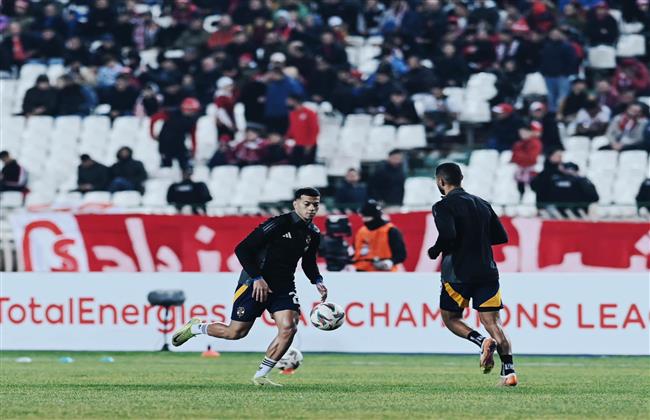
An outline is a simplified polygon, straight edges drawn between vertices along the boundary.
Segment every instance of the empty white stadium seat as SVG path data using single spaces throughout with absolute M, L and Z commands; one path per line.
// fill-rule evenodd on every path
M 564 144 L 565 142 L 565 149 L 568 151 L 588 154 L 591 147 L 591 143 L 589 137 L 579 136 L 573 136 L 565 139 Z
M 467 92 L 463 106 L 458 118 L 459 120 L 464 122 L 479 123 L 489 122 L 491 119 L 491 113 L 489 101 L 474 97 L 470 92 Z
M 410 177 L 406 179 L 404 187 L 405 191 L 403 205 L 407 207 L 429 207 L 441 199 L 441 197 L 435 181 L 433 178 L 425 177 Z
M 415 125 L 404 125 L 399 127 L 397 131 L 397 148 L 404 149 L 410 149 L 423 147 L 427 146 L 425 130 L 423 125 L 417 124 Z
M 212 182 L 215 182 L 232 185 L 236 183 L 239 177 L 239 167 L 232 165 L 224 165 L 213 168 L 210 178 Z
M 596 151 L 600 149 L 601 147 L 606 146 L 610 144 L 610 142 L 608 138 L 604 136 L 596 136 L 598 137 L 594 137 L 591 141 L 591 151 Z
M 318 187 L 324 187 L 328 186 L 327 171 L 326 167 L 322 165 L 305 165 L 298 168 L 296 187 L 305 187 L 309 186 Z M 348 161 L 347 164 L 356 163 L 360 165 L 356 166 L 352 166 L 358 169 L 361 164 L 357 161 L 352 162 Z M 345 171 L 347 172 L 348 167 Z
M 364 127 L 369 128 L 372 122 L 372 115 L 368 114 L 349 114 L 345 120 L 344 127 L 358 127 L 362 128 Z
M 91 191 L 84 194 L 82 200 L 83 204 L 106 204 L 111 203 L 111 193 L 104 191 Z
M 588 48 L 588 56 L 589 66 L 593 68 L 600 69 L 612 69 L 616 67 L 616 49 L 610 46 L 600 45 L 599 46 Z
M 291 187 L 293 187 L 295 183 L 297 175 L 297 168 L 292 165 L 277 165 L 269 168 L 268 176 L 268 180 L 275 182 L 281 182 L 286 184 Z
M 499 158 L 500 156 L 498 151 L 491 149 L 485 149 L 481 150 L 476 150 L 471 153 L 469 164 L 470 168 L 480 168 L 485 170 L 492 171 L 496 169 L 499 163 Z
M 618 162 L 618 152 L 611 150 L 606 150 L 602 151 L 598 151 L 592 152 L 589 156 L 589 164 L 590 170 L 605 171 L 612 171 L 616 170 Z
M 139 192 L 135 191 L 120 191 L 113 193 L 111 202 L 112 201 L 113 205 L 117 207 L 130 208 L 135 208 L 140 206 L 142 201 L 142 197 Z
M 261 188 L 265 181 L 267 177 L 268 173 L 268 167 L 261 165 L 250 165 L 242 168 L 239 175 L 239 181 L 245 185 L 252 186 L 257 186 Z
M 196 135 L 196 158 L 202 160 L 207 160 L 211 158 L 217 149 L 218 145 L 218 136 L 215 117 L 208 115 L 206 115 L 199 118 L 197 122 Z
M 547 86 L 543 77 L 541 73 L 537 72 L 535 73 L 530 73 L 526 76 L 522 90 L 522 95 L 526 96 L 531 95 L 538 95 L 543 96 L 548 94 Z
M 268 179 L 263 188 L 259 201 L 263 203 L 270 203 L 282 201 L 289 201 L 293 200 L 293 187 L 289 184 L 276 180 Z
M 645 172 L 647 168 L 648 164 L 648 153 L 644 151 L 640 150 L 633 150 L 629 151 L 624 151 L 619 154 L 619 172 L 638 171 Z
M 584 172 L 587 168 L 587 164 L 589 157 L 589 153 L 582 151 L 565 151 L 562 158 L 564 162 L 572 162 L 578 165 L 580 170 Z
M 23 193 L 16 191 L 6 191 L 0 193 L 0 207 L 9 209 L 12 208 L 21 207 L 23 203 Z
M 616 51 L 617 56 L 622 57 L 626 57 L 645 56 L 646 44 L 644 36 L 639 34 L 628 34 L 626 35 L 622 35 L 620 36 L 617 44 Z

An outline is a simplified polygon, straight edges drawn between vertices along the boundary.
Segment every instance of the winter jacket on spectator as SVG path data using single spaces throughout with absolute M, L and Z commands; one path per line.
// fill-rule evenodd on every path
M 35 114 L 42 115 L 49 115 L 51 116 L 56 115 L 57 103 L 57 91 L 51 87 L 45 89 L 41 89 L 35 86 L 27 90 L 23 100 L 23 113 L 27 115 Z
M 85 95 L 81 86 L 70 78 L 64 77 L 63 86 L 58 89 L 57 94 L 57 115 L 82 115 L 80 116 L 88 115 L 90 110 L 90 105 Z
M 286 136 L 295 140 L 296 146 L 311 147 L 316 146 L 319 130 L 319 123 L 317 113 L 301 104 L 300 106 L 291 111 L 289 117 L 289 129 Z
M 561 41 L 555 41 L 548 39 L 541 50 L 541 57 L 540 70 L 543 75 L 547 77 L 557 77 L 568 76 L 574 74 L 577 64 L 577 56 L 575 50 L 569 43 Z
M 74 63 L 79 63 L 82 65 L 88 65 L 91 58 L 88 49 L 83 44 L 79 37 L 72 37 L 66 41 L 63 52 L 64 65 L 69 66 Z
M 595 187 L 586 177 L 579 176 L 575 172 L 566 170 L 559 166 L 555 171 L 548 173 L 543 172 L 534 179 L 531 184 L 532 189 L 536 192 L 537 198 L 537 204 L 539 208 L 547 208 L 550 206 L 559 210 L 562 214 L 566 214 L 566 209 L 577 210 L 582 210 L 586 212 L 589 204 L 597 202 L 599 197 Z
M 415 108 L 413 101 L 409 99 L 404 99 L 400 102 L 394 101 L 391 94 L 391 99 L 386 106 L 384 114 L 385 124 L 397 126 L 411 124 L 416 124 L 420 122 L 420 119 Z
M 370 196 L 378 201 L 382 201 L 388 205 L 402 205 L 404 194 L 404 185 L 406 177 L 404 168 L 401 164 L 396 166 L 392 165 L 385 161 L 376 171 L 370 181 Z
M 82 164 L 77 167 L 77 184 L 80 191 L 102 191 L 106 190 L 110 181 L 110 169 L 103 164 L 89 160 L 88 164 Z
M 253 78 L 243 85 L 240 93 L 239 100 L 243 103 L 245 110 L 245 117 L 248 122 L 262 123 L 264 119 L 265 102 L 267 86 L 263 82 L 255 78 Z
M 279 80 L 272 80 L 267 83 L 266 95 L 264 105 L 264 114 L 266 118 L 273 118 L 287 116 L 289 112 L 286 102 L 289 95 L 293 94 L 302 95 L 303 91 L 302 86 L 294 79 L 285 76 Z
M 361 182 L 351 183 L 347 181 L 342 181 L 335 190 L 335 200 L 338 205 L 346 205 L 353 209 L 360 208 L 368 199 L 368 189 L 366 184 Z
M 185 144 L 186 136 L 190 134 L 192 142 L 192 150 L 195 150 L 196 140 L 196 125 L 197 117 L 191 117 L 183 115 L 179 110 L 174 110 L 170 111 L 162 111 L 152 116 L 150 122 L 150 133 L 153 138 L 157 138 L 159 143 L 159 153 L 166 155 L 176 155 L 180 153 L 186 153 L 187 149 Z M 158 137 L 155 135 L 154 128 L 156 121 L 164 121 Z
M 148 177 L 147 173 L 142 162 L 132 158 L 130 148 L 124 147 L 118 153 L 118 161 L 112 165 L 110 169 L 111 177 L 113 180 L 120 178 L 127 180 L 133 185 L 133 189 L 143 193 L 144 191 L 144 182 Z M 128 154 L 123 152 L 124 149 L 128 150 Z
M 594 106 L 583 108 L 578 112 L 572 126 L 568 128 L 570 134 L 583 135 L 591 137 L 603 135 L 604 134 L 611 119 L 611 110 L 606 106 L 594 102 Z
M 246 139 L 237 144 L 234 149 L 233 154 L 237 164 L 242 166 L 260 164 L 264 156 L 264 149 L 267 142 L 263 139 L 259 137 L 253 139 Z
M 62 58 L 64 55 L 64 46 L 63 42 L 59 36 L 51 30 L 47 29 L 41 34 L 41 38 L 38 43 L 38 49 L 34 56 L 43 59 Z
M 641 184 L 636 199 L 638 209 L 645 208 L 650 211 L 650 178 L 646 178 Z
M 110 88 L 106 94 L 105 101 L 111 108 L 111 114 L 113 117 L 125 115 L 132 115 L 134 112 L 135 104 L 139 94 L 137 90 L 131 86 L 127 86 L 121 87 L 116 85 Z
M 194 214 L 198 213 L 194 207 L 195 206 L 206 206 L 204 205 L 213 199 L 208 188 L 204 182 L 196 182 L 189 179 L 184 179 L 183 181 L 171 184 L 168 189 L 166 197 L 168 203 L 176 206 L 179 210 L 186 205 L 192 206 Z
M 15 34 L 11 33 L 4 37 L 0 46 L 4 53 L 3 57 L 7 59 L 0 62 L 0 69 L 8 70 L 13 65 L 21 65 L 37 53 L 39 40 L 31 34 L 19 32 Z M 15 26 L 10 25 L 10 30 Z
M 638 93 L 648 92 L 650 89 L 650 72 L 647 66 L 638 60 L 633 58 L 625 58 L 617 68 L 614 74 L 612 83 L 615 88 L 620 91 L 626 89 L 633 89 Z
M 434 60 L 434 70 L 437 77 L 440 82 L 445 85 L 458 86 L 462 86 L 468 80 L 469 74 L 469 68 L 465 59 L 458 55 L 452 57 L 440 56 Z
M 27 183 L 27 173 L 18 162 L 14 159 L 8 157 L 3 159 L 4 165 L 0 173 L 0 191 L 25 191 Z
M 490 137 L 495 148 L 500 151 L 510 150 L 515 142 L 520 139 L 518 130 L 524 126 L 522 119 L 513 113 L 502 119 L 496 119 L 492 122 L 490 130 Z
M 94 39 L 104 34 L 109 34 L 114 32 L 114 27 L 117 21 L 117 15 L 108 1 L 96 2 L 95 5 L 91 6 L 90 10 L 87 16 L 87 22 L 84 27 L 86 35 L 92 39 Z M 101 3 L 100 7 L 97 6 Z
M 422 93 L 429 92 L 436 82 L 436 77 L 432 70 L 424 67 L 418 66 L 419 67 L 412 68 L 406 73 L 403 75 L 402 79 L 404 87 L 408 92 L 411 95 L 418 93 Z
M 537 163 L 537 159 L 542 151 L 542 143 L 538 135 L 527 139 L 521 139 L 513 144 L 511 161 L 517 165 L 524 168 L 533 166 Z
M 602 45 L 614 45 L 618 39 L 619 35 L 618 24 L 616 20 L 608 13 L 599 16 L 598 12 L 590 12 L 587 18 L 585 34 L 591 46 Z
M 622 148 L 619 150 L 634 150 L 640 148 L 644 148 L 644 138 L 643 134 L 647 124 L 647 119 L 641 116 L 635 117 L 630 117 L 627 113 L 623 113 L 613 118 L 610 123 L 607 130 L 606 135 L 610 141 L 610 145 L 620 144 Z

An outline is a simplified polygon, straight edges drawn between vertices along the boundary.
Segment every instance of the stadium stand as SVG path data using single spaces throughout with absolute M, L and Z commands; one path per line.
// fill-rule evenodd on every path
M 286 205 L 295 187 L 314 184 L 330 195 L 332 185 L 351 168 L 360 169 L 365 180 L 393 148 L 407 151 L 407 174 L 403 210 L 427 208 L 440 198 L 430 172 L 441 159 L 454 158 L 467 165 L 466 186 L 512 215 L 535 216 L 535 192 L 518 193 L 510 151 L 484 149 L 492 124 L 492 106 L 510 103 L 521 118 L 529 121 L 528 104 L 535 100 L 547 100 L 549 109 L 585 105 L 565 103 L 563 85 L 576 76 L 587 79 L 590 96 L 612 109 L 612 116 L 625 112 L 625 105 L 638 101 L 647 117 L 650 92 L 647 46 L 650 32 L 648 2 L 612 1 L 607 3 L 620 31 L 613 39 L 596 38 L 583 28 L 592 23 L 600 2 L 571 1 L 578 14 L 564 15 L 565 2 L 536 1 L 531 3 L 454 1 L 361 2 L 229 1 L 91 1 L 53 1 L 58 11 L 55 19 L 42 14 L 45 2 L 24 2 L 29 12 L 16 11 L 15 2 L 4 3 L 0 76 L 0 134 L 3 146 L 28 173 L 27 193 L 2 192 L 2 209 L 73 209 L 90 205 L 97 210 L 109 205 L 124 211 L 172 214 L 164 196 L 169 184 L 180 179 L 179 167 L 161 168 L 158 144 L 150 131 L 150 121 L 159 111 L 177 109 L 183 98 L 197 97 L 203 109 L 194 126 L 195 142 L 187 147 L 193 154 L 194 180 L 206 182 L 213 197 L 208 214 L 221 214 L 262 211 L 260 205 Z M 647 155 L 650 129 L 646 128 L 643 150 L 598 150 L 612 143 L 607 137 L 566 136 L 566 121 L 558 122 L 565 162 L 573 162 L 595 184 L 600 198 L 596 217 L 634 217 L 635 193 L 650 169 Z M 143 196 L 133 191 L 77 193 L 76 166 L 82 153 L 110 167 L 119 148 L 129 146 L 148 173 Z M 315 162 L 301 167 L 293 166 L 293 138 L 284 138 L 275 166 L 267 167 L 269 148 L 265 132 L 286 133 L 289 112 L 283 99 L 289 92 L 302 94 L 320 118 Z M 391 93 L 398 89 L 407 91 L 422 123 L 384 125 L 384 113 Z M 261 144 L 245 142 L 244 129 L 255 124 L 262 124 Z M 217 89 L 217 80 L 224 76 L 234 79 L 234 91 L 227 93 Z M 125 74 L 132 96 L 115 91 L 115 79 Z M 561 50 L 574 60 L 566 69 L 550 59 Z M 55 29 L 57 50 L 53 52 L 41 33 L 47 29 Z M 235 156 L 242 147 L 254 159 L 246 166 Z M 599 80 L 611 80 L 612 92 L 594 91 Z M 57 98 L 53 111 L 38 102 L 49 95 Z M 40 91 L 34 85 L 45 74 L 51 85 Z M 114 113 L 118 104 L 126 103 L 127 112 Z M 207 166 L 221 152 L 219 164 L 212 169 Z M 559 39 L 550 34 L 549 28 L 560 28 Z M 78 91 L 75 112 L 68 111 Z M 163 123 L 158 121 L 152 131 L 158 134 Z M 544 165 L 542 157 L 535 168 L 540 172 Z M 220 20 L 227 13 L 235 23 Z M 634 122 L 648 125 L 643 116 Z

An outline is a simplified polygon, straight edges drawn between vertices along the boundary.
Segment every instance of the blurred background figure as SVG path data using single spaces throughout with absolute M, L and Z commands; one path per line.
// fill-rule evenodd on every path
M 206 215 L 206 204 L 213 199 L 206 184 L 202 182 L 196 182 L 192 180 L 192 169 L 187 169 L 183 171 L 183 177 L 182 181 L 170 185 L 167 192 L 167 202 L 175 207 L 180 214 L 185 206 L 190 206 L 193 215 Z
M 355 233 L 354 246 L 354 265 L 357 271 L 399 271 L 399 266 L 406 258 L 406 248 L 402 234 L 397 227 L 390 223 L 384 215 L 378 203 L 374 200 L 369 200 L 358 210 L 365 224 Z

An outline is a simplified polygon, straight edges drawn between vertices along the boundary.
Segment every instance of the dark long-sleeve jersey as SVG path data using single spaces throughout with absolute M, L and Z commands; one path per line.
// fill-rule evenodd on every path
M 434 250 L 442 252 L 443 257 L 441 273 L 443 282 L 456 283 L 479 283 L 497 281 L 499 276 L 497 267 L 493 257 L 491 246 L 508 242 L 507 233 L 491 207 L 485 200 L 465 192 L 461 187 L 452 191 L 444 198 L 433 206 L 433 214 L 439 234 L 438 238 L 434 246 Z
M 316 261 L 320 240 L 320 230 L 312 223 L 305 223 L 294 211 L 267 220 L 250 233 L 235 249 L 235 253 L 243 268 L 239 281 L 240 284 L 250 284 L 254 278 L 263 277 L 273 292 L 288 291 L 295 289 L 294 277 L 298 261 L 302 258 L 302 269 L 312 283 L 322 280 Z

